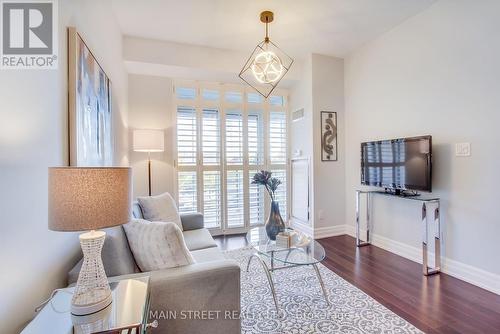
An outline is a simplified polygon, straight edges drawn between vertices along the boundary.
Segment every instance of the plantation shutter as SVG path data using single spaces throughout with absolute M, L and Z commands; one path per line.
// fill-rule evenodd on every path
M 232 228 L 236 227 L 240 227 L 244 225 L 244 199 L 243 176 L 243 170 L 227 170 L 227 183 L 226 187 L 227 199 L 227 221 L 228 227 Z
M 282 216 L 287 219 L 287 117 L 284 96 L 278 94 L 266 99 L 253 91 L 237 85 L 183 81 L 179 87 L 179 82 L 175 84 L 176 126 L 176 148 L 177 158 L 175 162 L 177 181 L 177 195 L 180 213 L 203 212 L 205 225 L 216 233 L 220 232 L 224 233 L 232 229 L 234 233 L 241 233 L 252 227 L 264 224 L 269 207 L 269 201 L 264 187 L 251 184 L 254 173 L 263 169 L 272 171 L 274 176 L 280 178 L 283 183 L 276 192 L 276 198 L 279 202 Z
M 203 161 L 203 165 L 211 165 L 211 166 L 220 164 L 220 158 L 221 154 L 220 149 L 220 130 L 219 111 L 216 109 L 203 109 L 202 130 L 202 141 Z
M 195 166 L 197 158 L 197 131 L 196 112 L 195 108 L 191 107 L 179 106 L 177 110 L 177 142 L 178 166 Z
M 286 164 L 287 154 L 287 135 L 286 116 L 285 112 L 281 112 L 271 111 L 270 113 L 269 136 L 269 141 L 270 161 L 271 165 L 280 164 Z
M 178 171 L 178 186 L 179 208 L 179 212 L 184 213 L 197 212 L 197 175 L 195 171 Z
M 243 165 L 243 119 L 241 111 L 237 110 L 230 110 L 226 112 L 225 142 L 226 150 L 226 165 Z

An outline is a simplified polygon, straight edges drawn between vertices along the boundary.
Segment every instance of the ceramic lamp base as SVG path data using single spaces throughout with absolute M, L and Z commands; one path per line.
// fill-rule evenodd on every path
M 101 256 L 101 253 L 105 238 L 105 232 L 101 231 L 92 231 L 80 235 L 79 238 L 83 253 L 83 263 L 79 275 L 72 300 L 71 311 L 72 315 L 88 315 L 99 311 L 110 305 L 112 301 L 111 291 L 104 269 Z

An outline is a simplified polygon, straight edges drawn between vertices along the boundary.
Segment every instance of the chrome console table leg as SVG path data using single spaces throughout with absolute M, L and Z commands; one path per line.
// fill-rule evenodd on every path
M 279 316 L 279 310 L 277 298 L 273 281 L 269 268 L 263 259 L 256 253 L 249 258 L 247 265 L 247 273 L 249 270 L 250 264 L 253 258 L 256 257 L 264 269 L 272 294 L 276 310 Z
M 330 304 L 326 290 L 318 267 L 317 264 L 314 264 L 312 265 L 315 270 L 316 274 L 320 284 L 325 300 L 327 304 L 327 305 L 331 305 Z
M 371 197 L 369 192 L 356 191 L 356 243 L 357 247 L 361 247 L 366 246 L 371 244 L 370 237 L 370 213 Z M 367 202 L 366 207 L 366 219 L 367 223 L 366 232 L 366 241 L 362 241 L 360 238 L 360 197 L 361 193 L 365 193 Z
M 434 220 L 435 226 L 434 231 L 435 255 L 435 264 L 434 268 L 429 267 L 428 262 L 428 228 L 427 207 L 426 202 L 422 203 L 422 217 L 423 237 L 422 243 L 423 261 L 423 274 L 427 276 L 439 273 L 441 264 L 440 263 L 440 247 L 441 249 L 440 240 L 440 203 L 441 202 L 437 201 L 437 206 L 434 211 Z

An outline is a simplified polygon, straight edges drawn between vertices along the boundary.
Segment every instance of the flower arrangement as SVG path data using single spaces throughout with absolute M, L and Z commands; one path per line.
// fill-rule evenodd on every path
M 253 177 L 252 184 L 263 185 L 266 189 L 270 197 L 273 202 L 275 201 L 275 192 L 280 184 L 282 183 L 281 180 L 275 177 L 272 177 L 272 172 L 261 170 L 260 172 L 256 173 Z

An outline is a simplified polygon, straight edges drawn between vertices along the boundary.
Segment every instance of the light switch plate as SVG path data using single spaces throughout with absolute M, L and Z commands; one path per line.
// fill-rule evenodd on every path
M 470 143 L 457 143 L 456 146 L 456 156 L 459 157 L 467 157 L 471 155 L 471 150 Z

